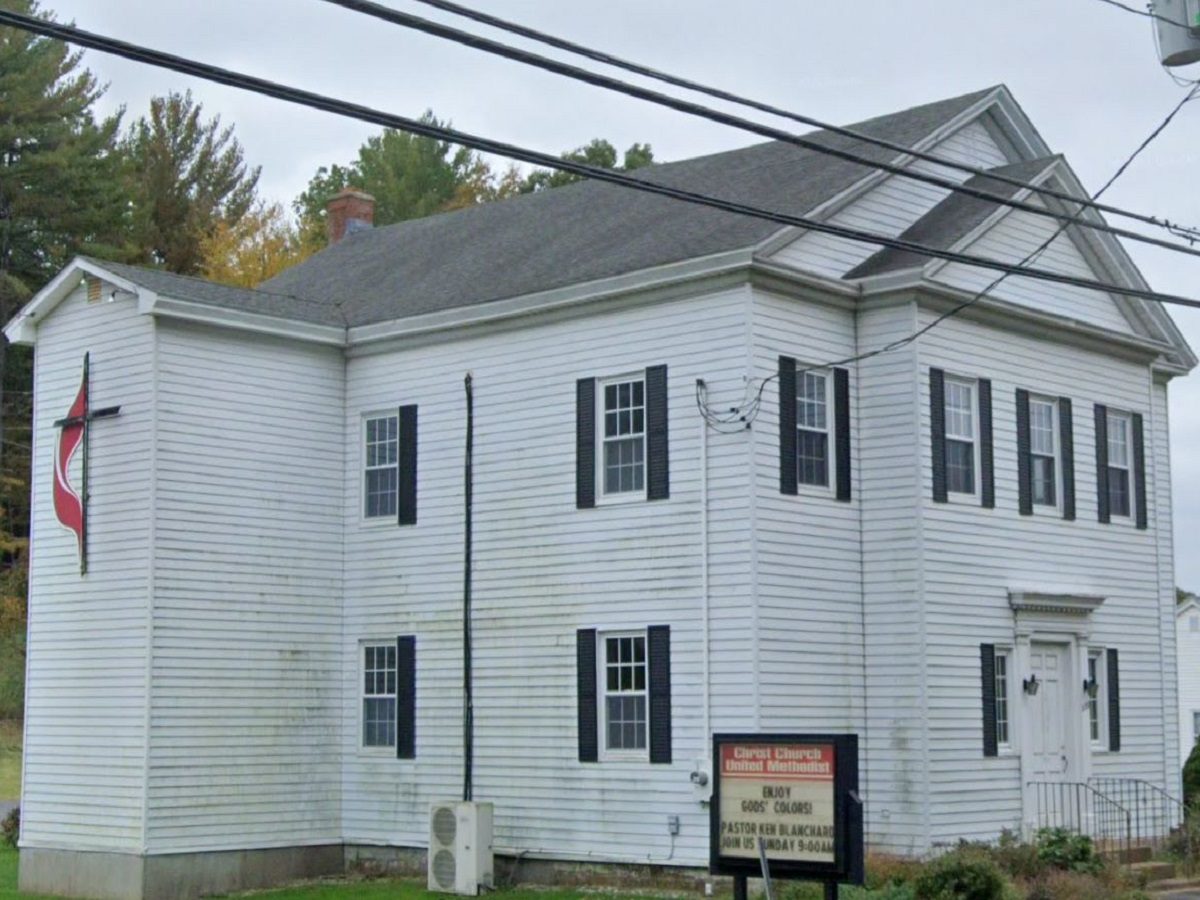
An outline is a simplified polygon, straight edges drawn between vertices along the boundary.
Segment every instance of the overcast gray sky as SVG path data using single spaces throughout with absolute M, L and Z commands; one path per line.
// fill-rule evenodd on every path
M 611 0 L 603 4 L 559 0 L 459 0 L 559 35 L 832 122 L 848 123 L 913 105 L 1006 82 L 1053 150 L 1064 153 L 1089 189 L 1094 191 L 1179 100 L 1183 92 L 1158 65 L 1149 21 L 1091 0 L 1004 0 L 992 3 L 903 0 L 816 3 L 804 0 Z M 82 27 L 413 117 L 430 108 L 462 129 L 556 153 L 602 135 L 622 149 L 635 141 L 651 142 L 659 160 L 671 160 L 753 143 L 753 137 L 384 24 L 315 0 L 43 0 L 47 8 Z M 349 161 L 374 128 L 90 52 L 86 64 L 110 85 L 105 104 L 140 116 L 152 95 L 190 88 L 210 112 L 235 125 L 249 161 L 263 166 L 262 192 L 288 204 L 320 164 Z M 1107 202 L 1200 227 L 1200 101 L 1190 106 L 1105 198 Z M 1178 582 L 1200 591 L 1200 377 L 1199 373 L 1171 385 Z M 1200 298 L 1200 260 L 1134 245 L 1128 247 L 1154 288 Z M 1194 348 L 1200 348 L 1200 310 L 1171 310 Z M 396 8 L 461 26 L 462 22 L 407 0 L 385 0 Z M 1181 73 L 1200 79 L 1200 65 Z

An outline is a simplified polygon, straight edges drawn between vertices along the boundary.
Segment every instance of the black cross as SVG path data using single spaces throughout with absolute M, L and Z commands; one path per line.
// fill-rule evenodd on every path
M 98 419 L 115 417 L 120 411 L 120 406 L 105 407 L 94 411 L 90 409 L 91 392 L 89 375 L 90 363 L 90 352 L 86 352 L 84 358 L 82 382 L 84 394 L 84 412 L 80 415 L 63 418 L 54 423 L 55 428 L 64 429 L 79 425 L 84 426 L 81 441 L 81 486 L 80 495 L 81 517 L 80 550 L 80 576 L 87 574 L 87 511 L 89 495 L 88 490 L 88 448 L 91 422 Z

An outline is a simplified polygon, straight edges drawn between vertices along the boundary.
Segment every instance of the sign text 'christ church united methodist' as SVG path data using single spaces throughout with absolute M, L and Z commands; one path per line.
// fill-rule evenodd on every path
M 860 881 L 862 866 L 862 818 L 857 793 L 857 735 L 714 735 L 714 779 L 711 811 L 710 860 L 713 873 L 738 875 L 757 874 L 765 857 L 773 876 L 830 881 Z

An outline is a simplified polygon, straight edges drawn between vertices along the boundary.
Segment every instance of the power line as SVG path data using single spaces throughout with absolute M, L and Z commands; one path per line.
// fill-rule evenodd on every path
M 1069 223 L 1180 253 L 1200 257 L 1199 249 L 1112 226 L 1102 221 L 1086 221 L 1077 215 L 1031 204 L 936 175 L 884 161 L 873 161 L 853 151 L 830 146 L 812 138 L 802 136 L 616 79 L 384 6 L 372 0 L 323 0 L 327 3 L 527 65 L 681 112 L 855 164 L 1057 221 Z M 1071 197 L 1070 202 L 1086 209 L 1087 199 Z M 1038 189 L 1016 179 L 1008 179 L 1030 191 Z M 984 170 L 980 170 L 984 177 L 996 177 Z
M 1118 0 L 1098 0 L 1100 2 L 1132 14 L 1150 19 L 1155 20 L 1181 28 L 1187 28 L 1187 26 L 1177 21 L 1158 14 L 1149 9 L 1145 10 L 1138 9 Z
M 795 375 L 861 362 L 910 345 L 949 319 L 958 315 L 984 298 L 1009 277 L 1009 273 L 1002 273 L 983 289 L 935 318 L 924 326 L 904 337 L 872 350 L 798 370 Z M 731 409 L 728 415 L 718 415 L 709 408 L 698 387 L 696 397 L 698 409 L 708 424 L 718 430 L 727 430 L 730 425 L 737 431 L 751 427 L 761 408 L 762 400 L 766 386 L 779 377 L 777 373 L 762 380 L 750 403 Z M 1200 95 L 1200 81 L 1191 90 L 1121 164 L 1095 195 L 1093 199 L 1100 197 L 1128 170 L 1133 163 L 1165 130 L 1188 103 Z M 1070 223 L 1062 223 L 1056 231 L 1022 259 L 1019 264 L 1023 266 L 1039 258 L 1067 228 Z
M 831 235 L 962 264 L 1090 290 L 1191 307 L 1200 309 L 1200 300 L 1007 263 L 995 259 L 929 246 L 921 243 L 762 208 L 640 178 L 620 171 L 597 167 L 454 129 L 378 110 L 263 79 L 68 26 L 0 9 L 0 25 L 6 25 L 140 62 L 307 107 L 529 163 L 695 205 Z
M 850 128 L 827 123 L 814 118 L 662 71 L 455 3 L 450 0 L 414 0 L 419 3 L 613 67 L 654 80 L 823 130 L 975 176 L 986 176 L 996 181 L 1070 203 L 1085 203 L 1096 211 L 1126 218 L 1164 229 L 1190 240 L 1200 240 L 1200 229 L 1173 224 L 1151 215 L 1133 212 L 1110 205 L 1084 200 L 1069 193 L 1043 185 L 1031 185 L 1006 175 L 993 173 L 980 167 L 940 157 L 934 153 L 922 151 Z

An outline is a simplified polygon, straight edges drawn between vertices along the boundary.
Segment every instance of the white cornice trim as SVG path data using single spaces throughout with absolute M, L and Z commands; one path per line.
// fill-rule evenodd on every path
M 101 279 L 128 293 L 135 294 L 140 290 L 137 285 L 85 259 L 77 257 L 66 266 L 14 316 L 4 328 L 4 333 L 10 342 L 16 344 L 35 345 L 38 324 L 76 288 L 80 279 L 87 275 Z
M 139 289 L 139 312 L 161 317 L 241 330 L 308 342 L 340 347 L 346 347 L 345 328 L 316 324 L 253 313 L 235 309 L 211 306 L 158 295 L 144 289 Z
M 1088 617 L 1105 602 L 1106 597 L 1095 595 L 1045 592 L 1041 591 L 1009 590 L 1009 606 L 1016 614 L 1029 613 L 1064 616 L 1081 617 Z

